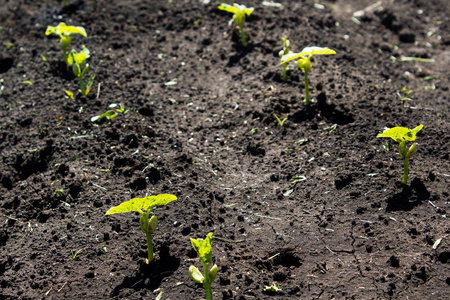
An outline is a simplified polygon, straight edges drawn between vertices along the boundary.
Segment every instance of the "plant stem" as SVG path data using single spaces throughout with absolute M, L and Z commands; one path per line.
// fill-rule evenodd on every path
M 282 78 L 284 82 L 285 80 L 286 82 L 287 77 L 286 75 L 287 63 L 283 64 Z
M 78 77 L 78 78 L 80 86 L 80 89 L 83 96 L 86 96 L 86 88 L 83 80 L 81 76 Z
M 404 159 L 404 171 L 403 178 L 403 182 L 406 186 L 408 183 L 409 167 L 409 159 L 405 158 L 407 159 Z
M 150 262 L 154 260 L 153 251 L 152 238 L 150 233 L 148 233 L 146 234 L 147 240 L 148 256 L 148 262 Z
M 309 87 L 308 76 L 308 72 L 306 72 L 304 73 L 305 81 L 305 91 L 306 97 L 304 101 L 305 106 L 306 105 L 310 105 L 310 100 Z
M 241 42 L 244 47 L 247 47 L 246 35 L 244 31 L 241 27 L 239 27 L 239 31 L 241 39 Z
M 203 266 L 204 270 L 204 282 L 203 282 L 206 294 L 206 299 L 208 300 L 212 300 L 212 295 L 211 284 L 209 281 L 208 271 L 207 269 L 208 265 L 206 262 Z

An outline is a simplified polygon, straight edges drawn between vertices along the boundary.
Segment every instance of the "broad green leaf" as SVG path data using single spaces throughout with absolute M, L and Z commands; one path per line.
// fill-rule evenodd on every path
M 210 234 L 209 232 L 205 239 L 190 239 L 193 246 L 199 256 L 201 261 L 203 264 L 208 263 L 208 264 L 212 262 L 212 251 L 211 247 L 212 231 Z
M 287 63 L 288 62 L 297 58 L 302 58 L 306 60 L 306 57 L 304 57 L 303 53 L 290 53 L 283 55 L 281 58 L 281 64 Z
M 300 53 L 300 54 L 307 55 L 332 55 L 337 53 L 333 50 L 328 48 L 324 48 L 315 46 L 310 46 L 312 47 L 307 47 L 303 49 Z
M 226 3 L 222 3 L 218 8 L 218 9 L 235 14 L 238 13 L 239 13 L 239 8 L 235 6 L 230 5 Z
M 387 130 L 382 133 L 377 135 L 377 138 L 382 137 L 388 137 L 393 139 L 397 142 L 408 141 L 413 141 L 416 139 L 416 135 L 423 127 L 423 125 L 418 126 L 412 130 L 404 127 L 394 127 Z
M 86 37 L 88 35 L 87 34 L 84 28 L 80 26 L 67 26 L 64 22 L 60 22 L 57 27 L 49 26 L 47 27 L 46 32 L 45 34 L 48 35 L 53 34 L 53 33 L 59 36 L 62 35 L 70 36 L 72 34 L 80 34 Z
M 144 197 L 145 198 L 134 198 L 110 209 L 107 211 L 106 215 L 118 213 L 137 211 L 138 212 L 142 212 L 142 210 L 151 210 L 154 206 L 161 205 L 165 205 L 177 199 L 177 197 L 173 195 L 169 194 L 160 194 L 160 195 Z
M 203 274 L 194 266 L 192 264 L 189 268 L 189 273 L 192 279 L 198 283 L 202 283 L 201 284 L 204 282 L 204 278 Z

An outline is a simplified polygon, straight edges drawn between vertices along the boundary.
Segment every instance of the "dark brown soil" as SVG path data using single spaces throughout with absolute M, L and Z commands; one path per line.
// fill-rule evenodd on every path
M 154 299 L 163 292 L 161 299 L 204 299 L 204 289 L 189 278 L 189 265 L 201 266 L 188 238 L 202 238 L 213 231 L 213 260 L 219 267 L 218 279 L 213 283 L 214 299 L 450 299 L 450 208 L 449 185 L 450 180 L 449 71 L 450 55 L 449 4 L 448 0 L 380 1 L 377 7 L 372 0 L 326 1 L 322 7 L 312 0 L 282 1 L 283 8 L 262 5 L 262 1 L 241 1 L 256 8 L 245 24 L 250 38 L 247 49 L 239 45 L 230 24 L 231 14 L 217 10 L 217 1 L 183 0 L 114 0 L 110 1 L 68 0 L 64 10 L 56 0 L 0 0 L 0 181 L 0 299 Z M 73 36 L 73 47 L 87 46 L 91 51 L 89 74 L 96 74 L 94 86 L 88 98 L 77 95 L 78 80 L 65 69 L 57 38 L 44 36 L 47 25 L 55 26 L 60 22 L 85 27 L 89 37 Z M 175 194 L 179 200 L 154 209 L 160 224 L 153 236 L 156 261 L 145 265 L 146 245 L 137 214 L 104 215 L 109 208 L 132 198 L 165 193 Z M 293 63 L 286 82 L 281 81 L 279 59 L 284 34 L 290 39 L 294 53 L 313 45 L 333 48 L 338 54 L 314 58 L 310 79 L 312 105 L 305 108 L 303 74 Z M 412 157 L 409 185 L 402 185 L 402 163 L 394 142 L 375 137 L 386 127 L 402 126 L 412 128 L 422 123 L 425 127 L 418 135 L 418 152 Z M 111 103 L 122 103 L 129 112 L 94 124 L 90 117 L 106 112 Z M 435 62 L 402 61 L 402 57 L 428 58 Z M 282 291 L 270 293 L 262 290 L 276 282 Z M 281 128 L 274 115 L 289 118 Z M 77 94 L 74 100 L 66 98 L 66 89 Z M 352 19 L 354 11 L 366 10 Z M 70 253 L 80 250 L 75 260 Z

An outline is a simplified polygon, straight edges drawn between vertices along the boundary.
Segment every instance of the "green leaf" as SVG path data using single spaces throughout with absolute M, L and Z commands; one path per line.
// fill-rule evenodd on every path
M 71 50 L 68 57 L 68 62 L 69 64 L 73 64 L 75 63 L 81 65 L 86 59 L 90 57 L 90 53 L 89 49 L 83 46 L 82 51 L 79 52 L 79 53 L 74 49 Z
M 309 56 L 316 55 L 332 55 L 337 53 L 333 50 L 328 48 L 319 47 L 315 46 L 310 46 L 312 47 L 307 47 L 303 49 L 300 53 L 304 55 L 311 55 Z
M 154 206 L 161 205 L 165 205 L 177 199 L 177 197 L 173 195 L 169 194 L 160 194 L 160 195 L 144 197 L 145 198 L 134 198 L 128 201 L 124 202 L 119 205 L 112 208 L 107 211 L 106 215 L 118 213 L 137 211 L 138 212 L 142 212 L 142 210 L 151 210 Z
M 189 274 L 193 280 L 199 283 L 203 284 L 204 280 L 204 276 L 203 275 L 195 266 L 191 265 L 189 268 Z
M 241 5 L 236 3 L 232 6 L 228 4 L 224 3 L 222 3 L 218 8 L 218 9 L 229 12 L 235 14 L 243 13 L 247 15 L 248 17 L 254 10 L 254 8 L 252 7 L 248 8 L 244 5 Z
M 412 130 L 404 127 L 397 127 L 391 128 L 387 130 L 382 133 L 377 135 L 377 138 L 383 137 L 387 137 L 391 138 L 397 142 L 408 141 L 413 141 L 416 139 L 416 135 L 423 127 L 423 125 L 420 125 L 413 129 Z
M 108 111 L 99 116 L 95 116 L 91 118 L 91 122 L 92 122 L 98 121 L 104 118 L 108 118 L 106 119 L 110 120 L 118 115 L 117 114 L 116 111 L 112 110 Z
M 192 244 L 194 248 L 198 254 L 202 263 L 204 264 L 208 264 L 212 262 L 212 256 L 211 241 L 213 233 L 211 232 L 209 233 L 208 233 L 205 239 L 190 239 Z
M 301 58 L 306 59 L 306 57 L 304 57 L 302 53 L 290 53 L 283 55 L 281 58 L 281 64 L 287 63 L 288 62 L 297 58 Z

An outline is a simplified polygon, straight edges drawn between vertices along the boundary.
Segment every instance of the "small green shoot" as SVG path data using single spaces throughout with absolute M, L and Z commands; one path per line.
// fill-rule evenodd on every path
M 283 127 L 284 123 L 288 118 L 284 118 L 282 121 L 277 115 L 274 114 L 274 116 L 277 120 L 280 126 Z
M 273 293 L 279 292 L 283 289 L 281 289 L 279 284 L 274 282 L 272 285 L 268 286 L 265 285 L 263 290 L 264 292 L 268 292 Z
M 75 252 L 71 250 L 71 253 L 73 260 L 76 260 L 77 255 L 84 249 L 79 249 L 79 250 Z
M 244 26 L 246 14 L 248 17 L 254 11 L 254 7 L 247 8 L 246 6 L 235 3 L 232 6 L 228 4 L 224 3 L 223 3 L 217 8 L 219 9 L 233 14 L 233 19 L 236 24 L 238 28 L 241 39 L 241 42 L 244 47 L 247 47 L 247 35 L 244 31 Z
M 150 213 L 153 207 L 160 205 L 165 205 L 177 199 L 177 197 L 173 195 L 169 194 L 161 194 L 156 196 L 150 196 L 142 198 L 134 198 L 110 209 L 106 213 L 106 215 L 128 212 L 137 212 L 141 215 L 140 220 L 140 226 L 143 233 L 146 234 L 147 242 L 148 256 L 147 261 L 146 259 L 147 264 L 154 260 L 152 239 L 151 235 L 155 230 L 157 226 L 158 220 L 155 214 L 150 219 Z
M 74 96 L 72 92 L 67 90 L 66 92 L 65 90 L 66 95 L 71 99 L 73 100 L 74 98 Z
M 420 125 L 413 129 L 409 129 L 404 127 L 396 127 L 385 130 L 383 133 L 377 135 L 377 138 L 384 137 L 392 138 L 395 141 L 399 143 L 399 153 L 402 158 L 404 162 L 404 171 L 403 178 L 402 182 L 406 185 L 408 184 L 409 166 L 409 158 L 416 152 L 417 148 L 417 143 L 413 143 L 411 147 L 407 150 L 406 141 L 413 141 L 416 139 L 416 135 L 423 127 L 423 125 Z
M 61 194 L 65 191 L 62 189 L 59 189 L 55 190 L 54 194 Z
M 397 92 L 397 96 L 399 97 L 401 101 L 414 101 L 414 100 L 408 97 L 405 97 L 408 95 L 412 93 L 414 91 L 410 90 L 407 90 L 406 87 L 402 87 L 401 92 Z M 404 95 L 406 96 L 403 96 Z
M 252 129 L 251 129 L 250 133 L 253 134 L 257 133 L 259 131 L 259 127 L 257 127 Z
M 304 102 L 305 105 L 310 105 L 310 98 L 309 89 L 308 74 L 312 67 L 311 61 L 310 60 L 312 56 L 317 55 L 333 55 L 337 53 L 334 50 L 327 48 L 313 46 L 311 47 L 307 47 L 303 49 L 300 53 L 290 53 L 282 56 L 281 60 L 281 64 L 284 64 L 290 61 L 298 58 L 297 64 L 300 69 L 304 72 L 305 86 L 305 92 L 306 96 Z
M 215 279 L 218 271 L 218 267 L 215 263 L 208 272 L 208 267 L 212 262 L 212 255 L 211 240 L 214 233 L 208 233 L 205 239 L 190 239 L 193 247 L 198 254 L 201 262 L 203 266 L 203 275 L 198 268 L 193 265 L 189 266 L 189 274 L 195 282 L 203 284 L 206 292 L 206 300 L 212 300 L 212 295 L 211 284 Z
M 80 26 L 67 26 L 65 23 L 61 22 L 56 27 L 48 26 L 45 33 L 47 36 L 53 34 L 60 38 L 60 47 L 63 51 L 64 61 L 69 69 L 68 56 L 67 49 L 70 45 L 72 41 L 71 36 L 73 34 L 80 34 L 85 37 L 87 37 L 87 34 L 84 28 Z
M 73 74 L 78 78 L 80 86 L 80 91 L 83 96 L 87 96 L 91 89 L 95 76 L 96 75 L 91 76 L 86 86 L 83 79 L 89 70 L 89 65 L 87 62 L 83 68 L 83 63 L 90 57 L 90 53 L 89 49 L 83 46 L 82 51 L 78 53 L 73 48 L 71 51 L 67 60 L 68 63 L 72 65 Z
M 125 109 L 123 105 L 124 104 L 119 104 L 119 108 L 114 110 L 112 109 L 117 107 L 117 104 L 113 103 L 114 104 L 109 105 L 110 110 L 100 115 L 92 117 L 90 122 L 94 122 L 99 121 L 104 118 L 108 119 L 106 120 L 110 120 L 112 119 L 118 115 L 118 113 L 124 114 L 128 113 L 128 110 Z
M 288 37 L 282 37 L 283 47 L 283 48 L 279 53 L 280 58 L 281 60 L 284 55 L 286 55 L 293 52 L 290 51 L 290 41 L 286 38 Z M 287 79 L 286 71 L 287 67 L 287 62 L 282 63 L 283 68 L 282 71 L 282 77 L 283 81 L 286 81 Z

